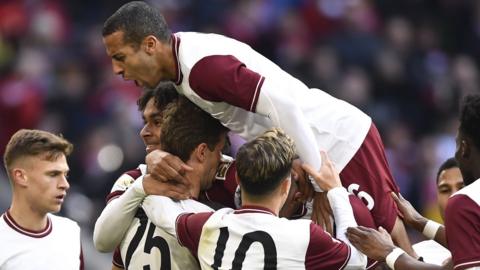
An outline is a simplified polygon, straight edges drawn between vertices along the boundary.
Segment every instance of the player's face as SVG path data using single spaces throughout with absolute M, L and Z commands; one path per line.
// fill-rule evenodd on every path
M 53 213 L 59 212 L 65 198 L 67 190 L 69 189 L 69 184 L 67 180 L 67 176 L 69 169 L 65 156 L 62 154 L 54 161 L 45 160 L 42 156 L 34 157 L 29 157 L 28 166 L 26 166 L 25 170 L 27 182 L 26 191 L 29 195 L 27 197 L 29 201 L 30 207 L 40 214 Z
M 289 218 L 298 212 L 299 208 L 302 207 L 303 203 L 297 200 L 296 201 L 296 197 L 300 191 L 298 187 L 298 183 L 294 179 L 296 178 L 292 176 L 291 179 L 291 184 L 289 192 L 285 202 L 282 207 L 279 213 L 279 216 Z M 299 174 L 304 172 L 301 166 L 302 162 L 298 159 L 295 159 L 292 164 L 292 174 Z
M 153 88 L 159 83 L 160 79 L 157 74 L 159 68 L 156 63 L 154 55 L 151 53 L 147 52 L 145 45 L 143 43 L 137 46 L 130 44 L 124 43 L 124 35 L 123 31 L 117 31 L 103 38 L 103 40 L 108 56 L 112 58 L 112 65 L 114 73 L 122 76 L 124 80 L 133 80 L 137 86 Z
M 144 121 L 144 126 L 141 131 L 140 134 L 144 143 L 146 147 L 146 152 L 149 153 L 156 149 L 160 149 L 160 139 L 162 119 L 161 113 L 156 106 L 154 98 L 151 98 L 148 102 L 142 114 L 142 117 Z
M 464 185 L 462 176 L 459 167 L 454 167 L 442 171 L 439 176 L 437 187 L 438 204 L 442 218 L 444 218 L 445 209 L 447 204 L 448 198 L 454 193 L 461 189 Z
M 212 152 L 208 148 L 206 152 L 207 152 L 205 162 L 205 174 L 202 180 L 201 186 L 201 190 L 206 190 L 211 187 L 212 184 L 214 180 L 217 169 L 221 159 L 222 153 L 223 152 L 221 152 L 225 145 L 226 138 L 226 134 L 225 133 L 221 135 L 221 137 L 220 142 L 216 145 L 213 151 Z

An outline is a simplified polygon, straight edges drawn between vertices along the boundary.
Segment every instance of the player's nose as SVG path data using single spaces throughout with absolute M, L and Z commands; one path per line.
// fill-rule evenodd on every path
M 122 65 L 120 65 L 114 61 L 112 61 L 112 64 L 113 72 L 118 75 L 122 75 L 124 71 L 122 67 L 120 66 Z

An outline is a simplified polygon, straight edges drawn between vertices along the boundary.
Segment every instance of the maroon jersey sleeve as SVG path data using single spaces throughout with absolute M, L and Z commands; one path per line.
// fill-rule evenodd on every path
M 350 247 L 345 243 L 333 238 L 318 225 L 311 223 L 310 228 L 310 241 L 307 250 L 305 261 L 306 269 L 343 269 L 347 264 L 350 257 Z
M 201 234 L 203 226 L 211 215 L 214 213 L 212 211 L 207 213 L 199 213 L 195 214 L 191 213 L 183 214 L 177 218 L 176 227 L 177 236 L 179 243 L 189 249 L 194 256 L 197 257 L 198 246 L 200 241 Z
M 212 185 L 212 187 L 205 192 L 205 196 L 208 201 L 214 202 L 233 209 L 236 209 L 236 207 L 234 199 L 236 190 L 238 186 L 235 177 L 236 172 L 235 161 L 227 167 L 223 173 L 220 169 L 217 173 L 216 178 Z
M 119 268 L 124 268 L 123 259 L 122 259 L 120 250 L 118 246 L 117 246 L 113 254 L 112 263 L 114 265 Z
M 189 83 L 192 89 L 201 97 L 206 100 L 217 102 L 225 102 L 249 111 L 255 112 L 256 105 L 264 79 L 261 75 L 247 68 L 245 64 L 241 62 L 232 55 L 213 55 L 205 57 L 200 60 L 192 67 L 189 78 Z
M 459 194 L 449 199 L 445 212 L 445 224 L 448 248 L 452 252 L 452 256 L 455 270 L 465 269 L 476 266 L 480 266 L 480 207 L 472 200 L 467 196 Z

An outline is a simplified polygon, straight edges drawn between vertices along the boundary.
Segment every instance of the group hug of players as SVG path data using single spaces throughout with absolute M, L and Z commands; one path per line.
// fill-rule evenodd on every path
M 147 151 L 145 163 L 119 177 L 107 198 L 107 204 L 96 223 L 94 233 L 95 247 L 102 252 L 115 251 L 112 269 L 372 269 L 386 267 L 393 269 L 477 269 L 480 265 L 480 154 L 480 95 L 467 96 L 462 104 L 455 157 L 466 186 L 451 197 L 445 210 L 445 226 L 424 218 L 401 196 L 389 169 L 380 135 L 370 117 L 353 106 L 318 89 L 310 88 L 244 43 L 220 35 L 191 32 L 171 32 L 162 15 L 153 7 L 143 2 L 135 1 L 124 5 L 105 21 L 102 34 L 107 53 L 111 57 L 114 72 L 146 89 L 138 102 L 145 124 L 141 132 Z M 412 249 L 404 224 L 411 226 L 450 251 L 449 258 L 434 264 L 423 263 L 422 252 Z M 25 140 L 14 140 L 7 147 L 5 162 L 13 186 L 26 187 L 18 160 L 28 152 L 13 150 Z M 3 230 L 21 231 L 23 223 L 13 199 L 11 209 L 4 214 Z M 233 158 L 222 155 L 228 132 L 234 133 L 246 140 Z M 43 218 L 44 229 L 33 234 L 43 239 L 57 228 L 49 216 Z M 20 258 L 22 253 L 13 249 L 1 250 L 0 265 L 9 258 Z M 63 202 L 64 191 L 68 189 L 62 176 L 59 193 L 54 193 L 57 204 Z M 65 169 L 58 169 L 57 174 L 64 175 Z M 63 157 L 69 153 L 62 150 L 59 155 Z M 435 245 L 433 253 L 443 248 Z M 77 248 L 77 263 L 81 265 Z M 32 233 L 28 228 L 23 233 Z

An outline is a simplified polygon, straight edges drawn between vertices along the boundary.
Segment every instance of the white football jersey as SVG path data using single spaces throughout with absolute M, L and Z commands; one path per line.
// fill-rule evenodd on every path
M 345 243 L 333 238 L 317 225 L 307 220 L 288 220 L 284 218 L 279 218 L 267 209 L 256 207 L 248 207 L 237 210 L 225 208 L 212 213 L 186 214 L 179 217 L 177 223 L 177 232 L 179 241 L 184 245 L 197 254 L 202 269 L 331 269 L 344 269 L 348 262 L 351 254 L 350 247 Z
M 124 237 L 120 245 L 120 251 L 125 269 L 144 269 L 148 266 L 151 269 L 179 270 L 186 269 L 199 269 L 198 263 L 187 248 L 180 246 L 176 238 L 153 224 L 147 217 L 141 208 L 136 215 Z
M 20 269 L 25 270 L 74 270 L 83 269 L 83 260 L 81 252 L 80 232 L 80 228 L 77 223 L 67 218 L 57 216 L 48 213 L 48 218 L 47 227 L 41 231 L 33 231 L 23 228 L 15 222 L 8 211 L 0 217 L 0 256 L 0 269 L 5 270 L 16 270 Z
M 193 200 L 185 200 L 176 202 L 167 197 L 150 195 L 145 198 L 143 202 L 142 208 L 139 208 L 120 245 L 121 263 L 114 257 L 114 264 L 125 269 L 158 269 L 167 270 L 200 269 L 197 261 L 190 251 L 186 248 L 180 245 L 175 235 L 174 222 L 171 222 L 172 226 L 159 228 L 152 222 L 155 218 L 149 219 L 143 209 L 151 210 L 151 216 L 160 215 L 164 216 L 177 215 L 178 212 L 196 212 L 213 211 L 210 207 Z M 172 206 L 176 208 L 171 210 Z

